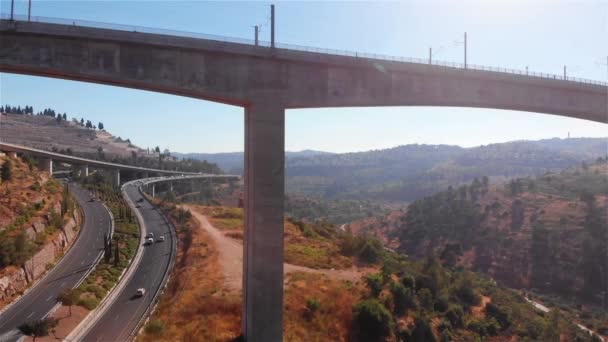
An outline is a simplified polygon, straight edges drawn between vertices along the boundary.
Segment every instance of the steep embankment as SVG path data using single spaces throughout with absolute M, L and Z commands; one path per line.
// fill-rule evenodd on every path
M 4 307 L 44 274 L 67 249 L 76 236 L 80 221 L 79 215 L 74 203 L 58 181 L 47 176 L 31 164 L 18 158 L 10 158 L 6 156 L 0 156 L 0 176 L 2 180 L 0 184 L 0 308 Z

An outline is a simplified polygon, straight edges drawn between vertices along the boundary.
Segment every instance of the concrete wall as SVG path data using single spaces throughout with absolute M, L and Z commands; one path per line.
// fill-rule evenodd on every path
M 608 89 L 603 86 L 501 73 L 450 68 L 439 66 L 310 53 L 188 38 L 39 23 L 11 22 L 2 19 L 0 26 L 3 38 L 0 42 L 0 67 L 2 71 L 55 77 L 152 90 L 244 106 L 250 105 L 257 98 L 272 98 L 288 108 L 358 106 L 460 106 L 520 110 L 568 116 L 606 123 L 608 119 Z

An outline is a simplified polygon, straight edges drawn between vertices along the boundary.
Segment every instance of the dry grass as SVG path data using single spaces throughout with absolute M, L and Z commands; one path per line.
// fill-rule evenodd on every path
M 353 305 L 359 301 L 365 291 L 363 285 L 359 283 L 354 284 L 346 281 L 332 279 L 322 274 L 306 273 L 294 273 L 289 276 L 285 290 L 284 335 L 285 341 L 348 341 L 351 328 Z M 319 308 L 313 312 L 307 307 L 307 302 L 314 299 L 320 303 Z
M 164 327 L 160 333 L 144 333 L 139 337 L 139 341 L 229 341 L 240 335 L 241 296 L 222 289 L 223 280 L 222 273 L 218 260 L 218 251 L 207 233 L 193 225 L 193 220 L 190 220 L 185 229 L 179 229 L 178 249 L 175 268 L 172 273 L 169 285 L 161 300 L 151 320 L 160 321 Z M 192 243 L 186 243 L 190 239 Z
M 292 223 L 286 220 L 284 224 L 285 242 L 285 262 L 296 265 L 319 269 L 346 269 L 353 266 L 353 259 L 339 254 L 339 247 L 336 240 L 324 238 L 320 236 L 307 236 Z M 243 211 L 239 208 L 198 206 L 192 206 L 200 213 L 206 216 L 213 226 L 223 231 L 226 236 L 239 240 L 243 240 Z

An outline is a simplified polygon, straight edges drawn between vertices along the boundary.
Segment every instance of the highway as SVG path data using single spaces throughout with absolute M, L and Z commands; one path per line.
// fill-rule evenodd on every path
M 110 233 L 111 225 L 111 216 L 100 202 L 88 202 L 91 197 L 89 192 L 70 182 L 70 190 L 76 200 L 83 210 L 84 214 L 84 221 L 79 236 L 69 250 L 55 267 L 40 281 L 8 309 L 0 315 L 0 341 L 16 341 L 21 335 L 16 328 L 24 322 L 43 319 L 57 303 L 56 298 L 63 290 L 73 288 L 87 275 L 89 270 L 93 267 L 103 250 L 104 236 Z
M 153 233 L 155 242 L 143 248 L 143 254 L 140 263 L 129 278 L 122 280 L 127 282 L 124 287 L 107 309 L 82 338 L 83 341 L 127 341 L 150 305 L 156 292 L 160 289 L 171 262 L 173 236 L 170 229 L 159 212 L 145 198 L 137 210 L 143 220 L 141 230 L 143 234 Z M 128 198 L 134 203 L 142 197 L 135 184 L 131 183 L 126 185 L 124 189 Z M 138 288 L 145 288 L 146 292 L 143 297 L 134 297 Z M 165 242 L 156 242 L 160 236 L 165 236 Z

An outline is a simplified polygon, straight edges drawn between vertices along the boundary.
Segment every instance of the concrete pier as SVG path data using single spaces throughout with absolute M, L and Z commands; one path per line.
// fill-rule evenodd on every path
M 89 173 L 88 165 L 82 165 L 78 167 L 78 175 L 81 177 L 88 177 Z
M 243 309 L 242 328 L 246 341 L 281 341 L 283 325 L 283 252 L 284 160 L 284 137 L 285 111 L 283 107 L 275 102 L 269 102 L 251 105 L 245 109 L 245 219 L 243 269 Z
M 51 176 L 52 176 L 53 170 L 53 160 L 49 158 L 43 158 L 39 160 L 39 169 L 47 173 Z
M 121 183 L 120 176 L 120 170 L 112 170 L 113 182 L 115 186 L 120 187 L 120 181 Z

